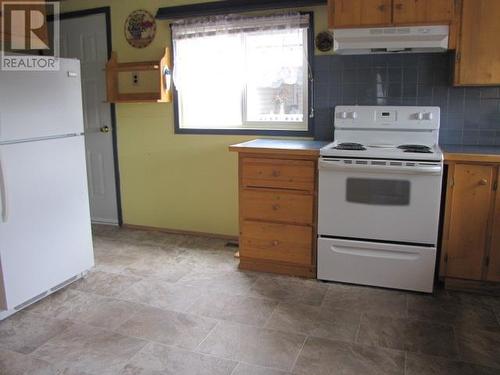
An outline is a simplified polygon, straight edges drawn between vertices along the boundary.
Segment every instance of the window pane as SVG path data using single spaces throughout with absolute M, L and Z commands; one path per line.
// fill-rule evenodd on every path
M 254 122 L 271 122 L 300 123 L 304 121 L 304 104 L 305 80 L 307 73 L 307 67 L 305 63 L 306 47 L 304 43 L 305 30 L 301 29 L 293 30 L 280 30 L 246 34 L 247 92 L 247 121 Z
M 179 100 L 180 128 L 219 128 L 242 127 L 242 93 L 244 82 L 242 35 L 227 35 L 213 36 L 183 39 L 176 42 L 177 64 L 182 64 L 182 68 L 175 77 L 179 90 Z
M 403 180 L 390 180 L 361 178 L 347 178 L 346 195 L 347 202 L 388 206 L 405 206 L 409 205 L 410 199 L 410 182 Z

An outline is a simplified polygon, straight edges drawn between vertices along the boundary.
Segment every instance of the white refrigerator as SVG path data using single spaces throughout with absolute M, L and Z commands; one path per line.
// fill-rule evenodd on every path
M 94 265 L 90 218 L 85 154 L 80 67 L 79 60 L 61 58 L 60 71 L 27 72 L 19 71 L 0 71 L 0 320 L 75 280 Z

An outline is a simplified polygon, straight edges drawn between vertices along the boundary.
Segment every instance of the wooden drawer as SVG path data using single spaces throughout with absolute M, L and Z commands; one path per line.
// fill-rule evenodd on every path
M 264 158 L 255 158 L 245 157 L 242 161 L 242 182 L 243 186 L 252 187 L 262 187 L 312 191 L 314 189 L 315 171 L 315 165 L 313 161 L 301 160 L 268 159 Z
M 314 204 L 312 195 L 292 193 L 280 191 L 249 189 L 244 189 L 241 191 L 240 214 L 243 219 L 251 219 L 283 222 L 295 224 L 312 224 L 313 220 Z
M 251 258 L 285 262 L 306 265 L 311 265 L 312 261 L 312 228 L 307 226 L 301 226 L 284 224 L 244 221 L 242 224 L 240 250 L 240 256 Z

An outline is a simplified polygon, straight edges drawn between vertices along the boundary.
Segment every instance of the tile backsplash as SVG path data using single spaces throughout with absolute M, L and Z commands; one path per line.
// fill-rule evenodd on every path
M 342 56 L 336 55 L 315 57 L 314 68 L 315 138 L 319 140 L 333 140 L 333 110 L 336 105 L 420 105 L 437 106 L 441 107 L 440 144 L 476 145 L 500 145 L 500 87 L 453 87 L 451 83 L 452 65 L 451 54 L 429 53 L 425 54 L 401 54 Z

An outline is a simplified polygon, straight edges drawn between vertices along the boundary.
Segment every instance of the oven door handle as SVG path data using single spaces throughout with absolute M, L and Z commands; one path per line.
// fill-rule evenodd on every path
M 346 164 L 342 161 L 332 161 L 320 160 L 318 164 L 320 170 L 345 171 L 351 171 L 371 173 L 371 172 L 397 174 L 409 174 L 418 175 L 422 174 L 431 175 L 441 175 L 442 171 L 442 165 L 409 166 L 383 166 L 368 164 Z
M 382 258 L 386 259 L 401 260 L 418 260 L 419 256 L 419 252 L 407 252 L 392 250 L 368 249 L 363 249 L 346 247 L 338 248 L 332 245 L 332 251 L 338 254 L 354 256 L 359 257 Z

